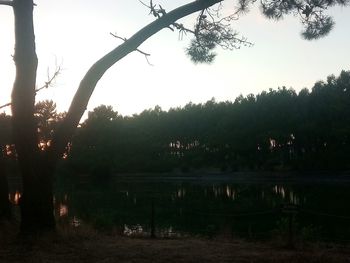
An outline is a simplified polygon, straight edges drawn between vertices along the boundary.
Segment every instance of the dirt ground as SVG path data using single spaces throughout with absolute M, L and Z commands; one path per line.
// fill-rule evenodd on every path
M 258 262 L 295 263 L 305 262 L 310 263 L 350 263 L 350 247 L 330 244 L 314 244 L 295 249 L 287 249 L 277 242 L 258 243 L 239 240 L 218 239 L 210 240 L 202 238 L 151 239 L 147 238 L 134 238 L 103 234 L 91 231 L 76 233 L 61 231 L 57 234 L 34 239 L 24 240 L 10 234 L 1 232 L 0 247 L 0 262 L 36 263 L 49 262 L 99 262 L 103 263 L 116 262 L 164 262 L 168 263 L 189 262 L 229 262 L 252 263 Z

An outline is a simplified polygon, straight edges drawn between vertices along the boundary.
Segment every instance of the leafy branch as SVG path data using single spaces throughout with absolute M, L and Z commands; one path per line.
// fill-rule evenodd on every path
M 190 29 L 184 26 L 183 24 L 175 22 L 167 27 L 173 31 L 178 29 L 181 39 L 183 35 L 191 34 L 194 37 L 191 42 L 189 47 L 185 51 L 194 63 L 209 63 L 213 61 L 216 55 L 214 48 L 219 47 L 230 50 L 238 49 L 242 46 L 252 46 L 253 44 L 243 37 L 240 37 L 238 33 L 232 29 L 231 25 L 232 21 L 237 20 L 241 11 L 239 7 L 236 12 L 228 16 L 222 17 L 220 13 L 222 6 L 221 1 L 218 1 L 219 4 L 217 9 L 207 7 L 201 10 L 199 13 L 194 29 Z M 140 0 L 140 2 L 150 10 L 150 14 L 159 19 L 164 16 L 167 12 L 160 4 L 158 5 L 154 4 L 152 0 L 150 0 L 149 6 Z

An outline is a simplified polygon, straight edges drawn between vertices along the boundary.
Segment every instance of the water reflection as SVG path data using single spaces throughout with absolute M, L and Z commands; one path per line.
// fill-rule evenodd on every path
M 144 236 L 150 236 L 150 229 L 147 228 L 139 224 L 131 225 L 124 224 L 122 228 L 121 232 L 123 235 L 132 237 L 139 236 L 137 237 Z M 169 238 L 180 237 L 182 234 L 175 230 L 174 230 L 173 226 L 170 226 L 166 227 L 162 227 L 157 229 L 156 237 Z
M 16 191 L 8 194 L 10 195 L 8 196 L 9 200 L 12 204 L 17 205 L 19 204 L 19 201 L 21 197 L 21 193 L 18 191 Z
M 275 185 L 273 189 L 273 192 L 278 195 L 280 195 L 284 200 L 286 196 L 284 187 L 282 186 Z
M 79 227 L 81 224 L 81 220 L 75 216 L 73 216 L 72 221 L 71 219 L 70 224 L 74 227 Z
M 68 216 L 68 206 L 64 204 L 60 203 L 59 206 L 59 217 L 63 217 Z
M 199 187 L 200 190 L 204 198 L 208 200 L 216 199 L 218 204 L 223 200 L 229 200 L 233 201 L 246 200 L 250 199 L 249 194 L 244 194 L 250 187 L 241 187 L 236 185 L 226 184 L 213 184 Z M 255 198 L 261 202 L 268 202 L 268 205 L 273 205 L 274 206 L 278 204 L 278 198 L 282 199 L 283 203 L 300 204 L 302 199 L 304 204 L 306 201 L 306 196 L 300 197 L 296 192 L 284 185 L 279 185 L 275 184 L 270 192 L 266 186 L 251 190 L 254 192 L 258 192 Z M 71 216 L 74 225 L 80 225 L 80 223 L 76 223 L 77 219 L 74 217 L 77 215 L 69 213 L 70 209 L 71 201 L 67 192 L 58 196 L 56 194 L 53 199 L 55 210 L 55 217 L 60 218 Z M 191 186 L 186 186 L 182 185 L 176 187 L 176 190 L 172 194 L 166 191 L 166 189 L 159 195 L 166 199 L 168 194 L 172 204 L 177 200 L 192 199 L 191 195 L 193 191 L 195 192 L 199 189 L 191 189 Z M 130 200 L 133 206 L 143 205 L 142 201 L 139 202 L 137 196 L 141 198 L 140 200 L 144 199 L 142 196 L 142 192 L 135 192 L 128 190 L 120 190 L 119 193 L 122 193 L 121 200 Z M 14 205 L 18 205 L 22 192 L 16 191 L 9 194 L 9 200 Z M 182 207 L 176 210 L 178 211 L 182 211 Z M 240 194 L 240 198 L 238 198 L 238 193 Z M 200 196 L 195 197 L 200 199 Z M 161 191 L 163 189 L 156 189 Z
M 221 188 L 219 187 L 215 187 L 217 186 L 213 185 L 212 188 L 214 194 L 216 198 L 220 196 L 221 194 Z
M 233 199 L 231 200 L 235 200 L 236 195 L 236 191 L 231 187 L 228 185 L 226 187 L 226 195 L 227 197 Z
M 278 196 L 279 196 L 287 203 L 295 204 L 296 205 L 300 204 L 300 199 L 294 191 L 290 189 L 286 189 L 285 186 L 283 186 L 275 185 L 273 188 L 273 192 Z M 306 198 L 303 198 L 303 199 L 305 203 Z
M 180 199 L 185 197 L 186 193 L 186 189 L 182 187 L 178 189 L 177 192 L 177 198 L 179 198 Z
M 123 234 L 127 236 L 131 236 L 140 235 L 144 233 L 143 227 L 141 225 L 137 224 L 138 225 L 124 225 L 124 227 Z
M 152 215 L 154 213 L 157 235 L 162 236 L 172 236 L 182 233 L 186 233 L 198 235 L 212 233 L 222 233 L 249 236 L 255 233 L 274 230 L 282 215 L 277 211 L 281 204 L 289 203 L 311 208 L 320 207 L 320 196 L 329 203 L 339 205 L 350 197 L 348 191 L 333 191 L 338 195 L 326 194 L 317 187 L 313 188 L 297 185 L 275 183 L 263 184 L 214 183 L 210 182 L 192 183 L 148 183 L 141 182 L 133 184 L 125 183 L 120 183 L 109 188 L 95 189 L 56 193 L 54 200 L 56 220 L 61 224 L 67 224 L 78 227 L 85 223 L 94 225 L 96 222 L 100 225 L 113 228 L 126 235 L 149 235 Z M 9 194 L 10 203 L 17 205 L 21 195 L 20 191 L 15 191 Z M 332 213 L 337 214 L 336 210 L 332 208 Z M 344 214 L 343 210 L 339 210 L 339 214 Z M 152 205 L 154 201 L 154 210 L 152 213 Z M 338 225 L 343 229 L 344 225 Z M 343 208 L 344 204 L 338 206 Z M 343 198 L 338 197 L 343 194 Z
M 219 185 L 213 184 L 210 189 L 205 188 L 204 191 L 204 195 L 208 197 L 208 196 L 212 195 L 217 199 L 221 199 L 224 197 L 225 197 L 234 201 L 235 199 L 236 201 L 238 191 L 231 185 L 228 184 L 224 185 Z

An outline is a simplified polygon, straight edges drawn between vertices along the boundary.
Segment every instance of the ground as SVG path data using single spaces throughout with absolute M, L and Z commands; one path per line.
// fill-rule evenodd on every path
M 346 245 L 322 244 L 310 244 L 294 249 L 288 249 L 278 242 L 250 242 L 241 240 L 223 239 L 210 239 L 192 237 L 169 239 L 131 238 L 110 234 L 100 233 L 94 230 L 84 231 L 59 230 L 58 233 L 38 238 L 23 239 L 11 234 L 7 231 L 1 233 L 0 248 L 0 262 L 40 263 L 45 262 L 99 262 L 103 263 L 116 262 L 164 262 L 168 263 L 177 262 L 237 262 L 244 263 L 269 262 L 298 263 L 302 262 L 313 263 L 341 263 L 350 262 L 350 247 Z

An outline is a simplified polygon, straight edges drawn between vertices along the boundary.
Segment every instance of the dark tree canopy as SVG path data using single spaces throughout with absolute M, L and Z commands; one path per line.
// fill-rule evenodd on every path
M 189 103 L 185 106 L 164 111 L 159 107 L 143 111 L 141 114 L 125 117 L 119 115 L 109 106 L 99 106 L 89 113 L 89 117 L 78 130 L 72 144 L 72 150 L 67 161 L 72 170 L 78 173 L 92 174 L 96 167 L 104 166 L 115 172 L 161 172 L 179 170 L 185 171 L 216 168 L 227 171 L 315 170 L 346 170 L 350 168 L 348 161 L 350 138 L 350 72 L 344 71 L 337 77 L 331 76 L 324 82 L 316 82 L 311 91 L 304 89 L 298 93 L 294 90 L 283 87 L 275 90 L 264 91 L 257 95 L 240 96 L 233 102 L 217 102 L 213 99 L 203 104 Z M 101 109 L 108 109 L 108 114 L 101 114 Z M 100 177 L 101 181 L 107 179 Z

